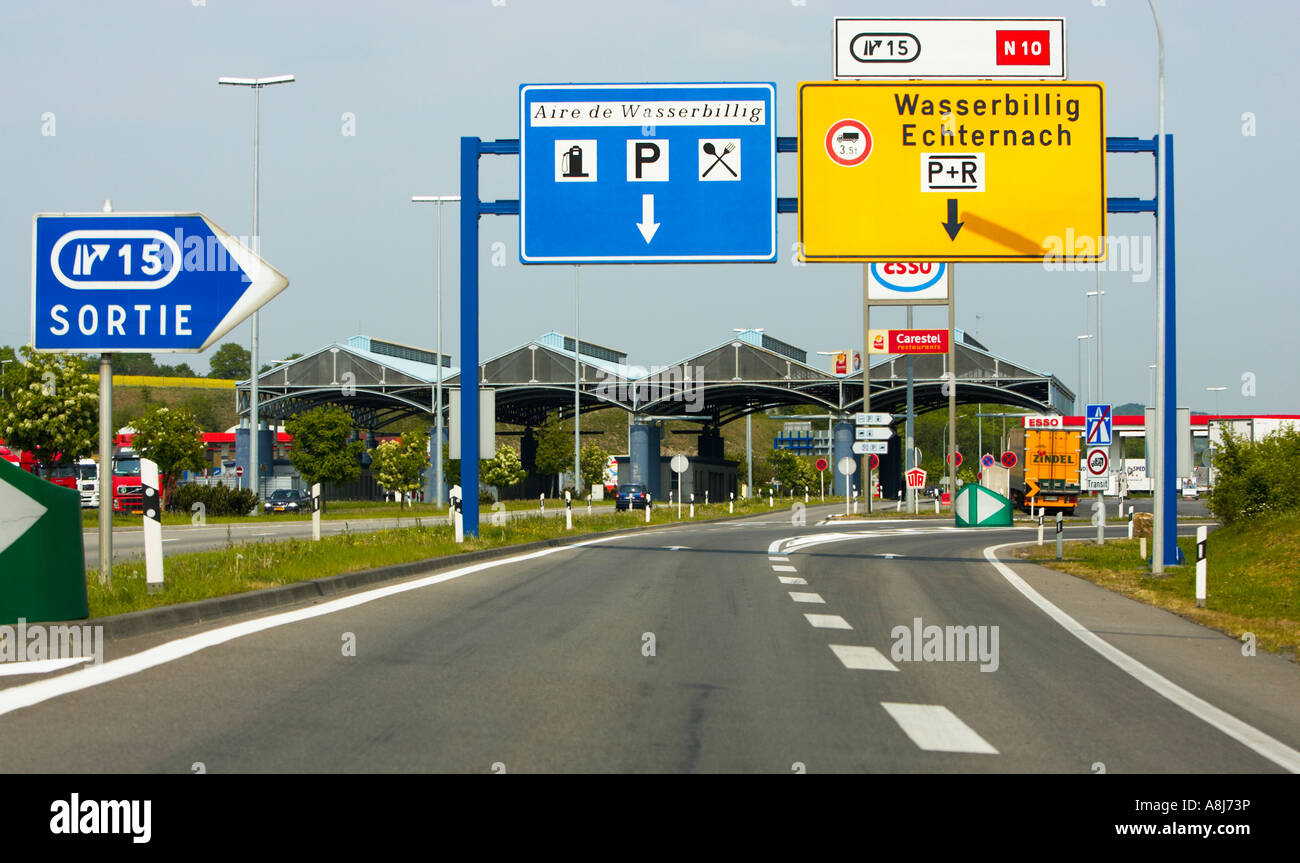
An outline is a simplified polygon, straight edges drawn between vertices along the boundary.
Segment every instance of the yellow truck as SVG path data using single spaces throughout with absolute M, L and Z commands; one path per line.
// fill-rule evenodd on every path
M 1080 458 L 1081 436 L 1078 431 L 1012 428 L 1008 450 L 1022 456 L 1011 470 L 1010 487 L 1013 504 L 1029 513 L 1032 504 L 1036 510 L 1062 511 L 1066 515 L 1074 515 L 1080 492 Z

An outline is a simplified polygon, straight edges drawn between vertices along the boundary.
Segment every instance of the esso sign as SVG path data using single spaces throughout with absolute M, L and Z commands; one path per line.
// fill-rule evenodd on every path
M 946 264 L 937 262 L 891 262 L 870 263 L 867 268 L 867 285 L 868 299 L 875 301 L 909 301 L 913 303 L 922 300 L 930 302 L 945 301 L 947 297 Z
M 1064 428 L 1064 417 L 1057 415 L 1028 415 L 1023 418 L 1023 427 L 1029 429 L 1060 429 Z

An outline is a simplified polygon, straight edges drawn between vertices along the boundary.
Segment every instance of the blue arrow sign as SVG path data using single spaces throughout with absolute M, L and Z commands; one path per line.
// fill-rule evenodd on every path
M 774 84 L 623 84 L 523 85 L 520 89 L 520 259 L 525 263 L 771 262 L 777 260 Z
M 101 213 L 97 214 L 39 214 L 34 218 L 32 327 L 34 347 L 39 351 L 104 352 L 197 352 L 205 350 L 287 286 L 287 279 L 225 231 L 200 214 Z

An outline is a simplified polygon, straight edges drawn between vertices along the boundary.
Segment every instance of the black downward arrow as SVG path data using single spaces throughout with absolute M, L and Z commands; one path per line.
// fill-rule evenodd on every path
M 957 221 L 957 201 L 954 197 L 947 199 L 947 221 L 943 225 L 951 240 L 954 240 L 964 224 L 964 222 Z

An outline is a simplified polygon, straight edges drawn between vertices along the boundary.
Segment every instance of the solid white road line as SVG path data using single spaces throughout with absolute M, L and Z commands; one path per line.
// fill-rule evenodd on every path
M 814 614 L 805 613 L 805 617 L 812 626 L 818 628 L 851 630 L 852 626 L 842 617 L 838 615 Z
M 5 662 L 0 662 L 0 676 L 35 674 L 41 674 L 94 660 L 94 657 L 67 657 L 61 658 L 40 660 Z
M 884 708 L 907 735 L 920 749 L 931 751 L 983 754 L 998 754 L 997 750 L 975 732 L 947 708 L 940 705 L 930 705 L 882 702 Z
M 807 585 L 807 580 L 801 577 L 789 576 L 779 576 L 778 579 L 780 583 L 790 585 Z
M 789 592 L 789 595 L 794 602 L 802 603 L 821 604 L 825 604 L 825 600 L 817 593 L 801 592 Z
M 1293 773 L 1300 773 L 1300 752 L 1275 739 L 1189 692 L 1094 634 L 1036 591 L 1005 564 L 995 557 L 999 549 L 1023 543 L 1004 543 L 984 548 L 984 555 L 1008 582 L 1045 613 L 1070 633 L 1137 680 L 1180 707 L 1274 763 Z
M 769 556 L 769 563 L 788 563 L 790 559 L 786 556 Z
M 0 716 L 56 697 L 120 679 L 248 635 L 364 605 L 377 600 L 438 584 L 489 569 L 544 557 L 556 553 L 638 535 L 627 534 L 613 537 L 604 537 L 468 566 L 414 580 L 362 592 L 309 607 L 245 621 L 167 642 L 131 655 L 53 678 L 0 690 Z
M 791 565 L 773 564 L 772 569 L 778 572 L 797 572 L 797 568 Z
M 843 645 L 831 644 L 830 648 L 845 666 L 850 669 L 855 669 L 885 671 L 896 671 L 900 670 L 875 648 L 864 646 Z

